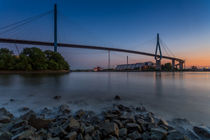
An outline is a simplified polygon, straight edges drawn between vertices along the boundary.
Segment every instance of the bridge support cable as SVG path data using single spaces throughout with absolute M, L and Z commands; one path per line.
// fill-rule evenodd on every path
M 54 8 L 54 52 L 57 52 L 57 6 L 55 3 Z
M 45 16 L 50 14 L 51 12 L 52 14 L 52 10 L 49 11 L 36 16 L 31 17 L 15 23 L 2 27 L 0 29 L 1 32 L 0 33 L 0 35 L 3 34 L 10 32 L 24 25 L 32 22 Z

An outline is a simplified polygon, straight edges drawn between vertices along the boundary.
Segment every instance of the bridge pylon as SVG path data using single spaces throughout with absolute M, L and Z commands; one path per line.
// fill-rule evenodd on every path
M 157 40 L 155 54 L 156 66 L 156 70 L 160 71 L 161 69 L 161 64 L 162 54 L 160 44 L 159 33 L 157 33 Z M 159 54 L 158 56 L 158 52 L 159 50 Z
M 54 4 L 54 52 L 57 52 L 57 4 Z

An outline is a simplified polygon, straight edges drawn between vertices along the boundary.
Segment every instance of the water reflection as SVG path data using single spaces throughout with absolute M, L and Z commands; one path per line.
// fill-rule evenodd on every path
M 161 96 L 162 94 L 162 79 L 161 75 L 162 77 L 161 72 L 155 72 L 155 78 L 154 76 L 155 82 L 155 92 L 157 96 Z

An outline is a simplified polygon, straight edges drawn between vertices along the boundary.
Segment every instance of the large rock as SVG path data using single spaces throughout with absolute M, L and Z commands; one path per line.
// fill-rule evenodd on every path
M 187 138 L 188 137 L 183 134 L 175 130 L 174 130 L 170 132 L 169 133 L 167 137 L 167 140 L 190 140 Z
M 141 134 L 137 131 L 135 131 L 133 132 L 129 134 L 128 133 L 128 137 L 129 137 L 133 140 L 141 140 L 142 138 Z
M 114 135 L 118 137 L 119 135 L 119 129 L 116 123 L 106 122 L 101 124 L 101 128 L 103 132 L 103 133 L 105 136 L 110 135 Z
M 68 105 L 66 104 L 62 104 L 64 105 L 60 105 L 59 108 L 58 108 L 60 113 L 62 113 L 66 114 L 70 113 L 70 109 Z
M 94 126 L 90 125 L 92 126 L 85 127 L 85 134 L 92 133 L 94 130 L 95 129 Z
M 0 132 L 0 140 L 11 140 L 12 136 L 12 134 L 8 132 Z
M 137 131 L 141 133 L 142 131 L 141 127 L 137 124 L 135 123 L 127 123 L 126 125 L 126 129 L 127 128 L 129 133 L 132 132 Z
M 38 117 L 36 115 L 33 111 L 29 111 L 29 112 L 22 116 L 20 117 L 24 120 L 27 120 L 29 124 L 30 125 L 34 127 L 35 128 L 39 129 L 44 128 L 48 128 L 49 124 L 53 121 L 50 119 L 46 119 Z
M 205 126 L 196 126 L 194 127 L 193 128 L 194 132 L 198 135 L 204 138 L 209 138 L 210 140 L 210 129 Z
M 167 131 L 161 128 L 152 128 L 151 131 L 151 139 L 154 140 L 161 140 L 166 137 L 167 133 Z
M 35 131 L 31 129 L 29 130 L 27 130 L 20 133 L 12 137 L 12 140 L 30 140 L 34 138 L 34 139 L 38 136 L 35 135 Z
M 119 136 L 122 137 L 126 136 L 127 134 L 127 128 L 121 128 L 119 131 Z
M 68 140 L 76 140 L 77 134 L 78 133 L 74 131 L 70 133 L 66 136 L 66 139 Z
M 79 129 L 80 128 L 80 124 L 79 121 L 78 121 L 72 117 L 70 118 L 69 127 L 71 129 Z
M 9 123 L 13 117 L 13 115 L 4 108 L 0 108 L 0 123 Z

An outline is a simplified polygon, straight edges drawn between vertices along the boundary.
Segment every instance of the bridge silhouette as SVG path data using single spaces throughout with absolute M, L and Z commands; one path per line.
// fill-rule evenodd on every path
M 116 48 L 101 46 L 77 44 L 57 43 L 57 6 L 55 3 L 54 8 L 54 42 L 35 41 L 31 40 L 14 39 L 8 38 L 0 38 L 0 43 L 10 43 L 27 45 L 31 45 L 48 46 L 54 46 L 54 51 L 57 52 L 57 46 L 61 47 L 74 48 L 88 49 L 101 50 L 108 51 L 109 55 L 108 56 L 108 66 L 110 69 L 110 51 L 121 52 L 135 54 L 149 56 L 154 57 L 156 61 L 156 68 L 157 70 L 161 70 L 161 59 L 167 59 L 172 61 L 172 68 L 175 69 L 175 67 L 179 66 L 179 70 L 183 70 L 184 60 L 179 58 L 167 56 L 162 55 L 160 43 L 159 34 L 157 34 L 157 37 L 156 50 L 154 54 L 145 52 L 132 50 Z M 176 64 L 175 66 L 175 62 L 178 62 L 177 66 Z M 159 51 L 159 55 L 158 53 Z

